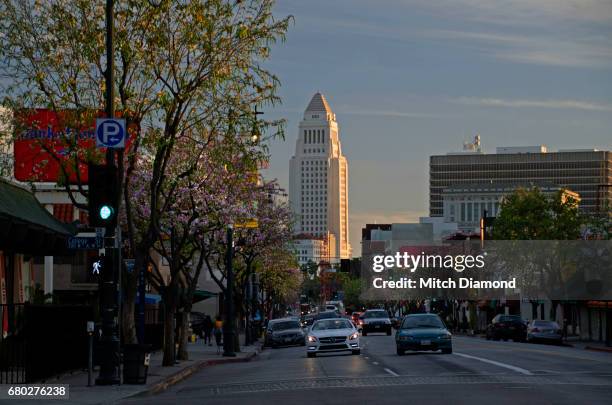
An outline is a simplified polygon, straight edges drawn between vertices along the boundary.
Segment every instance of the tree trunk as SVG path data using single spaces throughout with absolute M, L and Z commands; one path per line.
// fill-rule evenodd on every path
M 175 321 L 174 323 L 176 308 L 175 300 L 171 291 L 167 291 L 165 295 L 163 308 L 164 312 L 164 343 L 163 350 L 164 352 L 162 366 L 174 366 L 175 362 Z
M 188 352 L 187 347 L 189 331 L 189 314 L 190 309 L 185 308 L 183 312 L 180 313 L 180 318 L 176 321 L 179 322 L 178 351 L 178 355 L 177 353 L 178 360 L 188 360 Z
M 135 306 L 137 290 L 137 277 L 133 274 L 126 274 L 124 278 L 123 288 L 124 290 L 124 301 L 122 304 L 122 331 L 125 344 L 133 344 L 138 343 L 136 329 L 135 310 Z

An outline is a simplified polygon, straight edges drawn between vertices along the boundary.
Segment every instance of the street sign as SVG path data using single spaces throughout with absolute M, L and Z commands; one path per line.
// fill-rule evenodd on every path
M 125 140 L 127 136 L 126 124 L 124 119 L 100 118 L 96 120 L 96 143 L 97 147 L 116 148 L 125 148 Z
M 242 222 L 238 222 L 233 226 L 236 228 L 258 228 L 258 220 L 256 219 L 252 219 Z
M 67 245 L 68 249 L 81 250 L 92 250 L 99 249 L 103 248 L 103 237 L 70 237 L 67 241 Z

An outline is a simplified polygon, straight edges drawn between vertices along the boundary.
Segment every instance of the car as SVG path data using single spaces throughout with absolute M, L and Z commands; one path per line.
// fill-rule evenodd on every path
M 327 301 L 325 302 L 326 308 L 326 310 L 333 310 L 337 311 L 340 315 L 345 315 L 345 309 L 344 305 L 342 301 Z
M 367 336 L 368 333 L 377 332 L 385 333 L 389 336 L 391 335 L 392 329 L 391 321 L 388 314 L 386 310 L 382 309 L 369 309 L 364 312 L 360 317 L 360 324 L 363 336 Z
M 285 345 L 305 345 L 305 335 L 298 320 L 290 318 L 279 319 L 271 320 L 268 325 L 266 333 L 265 342 L 264 342 L 266 346 L 277 347 Z
M 351 314 L 351 317 L 355 325 L 359 325 L 359 318 L 362 313 L 363 312 L 361 312 L 356 311 Z
M 314 314 L 307 314 L 303 316 L 301 320 L 301 326 L 304 328 L 308 328 L 311 326 L 315 319 L 316 315 Z
M 562 344 L 562 331 L 559 325 L 555 321 L 537 320 L 533 320 L 527 324 L 526 340 L 529 342 L 544 341 L 558 344 Z
M 488 325 L 486 331 L 486 339 L 488 340 L 492 339 L 497 340 L 501 339 L 506 340 L 511 339 L 515 341 L 524 341 L 526 338 L 527 329 L 526 324 L 520 316 L 516 315 L 511 315 L 497 314 L 492 320 L 491 324 Z
M 411 314 L 404 317 L 395 334 L 396 348 L 397 355 L 404 355 L 406 350 L 419 351 L 426 350 L 431 351 L 440 350 L 446 354 L 452 353 L 452 335 L 447 329 L 444 323 L 438 315 L 426 313 L 427 314 Z
M 335 311 L 323 311 L 316 314 L 314 319 L 316 320 L 325 319 L 337 318 L 340 317 L 338 313 L 334 310 Z
M 327 318 L 316 320 L 312 325 L 306 338 L 306 347 L 307 357 L 315 357 L 319 353 L 349 351 L 354 355 L 360 355 L 360 350 L 359 333 L 350 320 L 343 318 Z

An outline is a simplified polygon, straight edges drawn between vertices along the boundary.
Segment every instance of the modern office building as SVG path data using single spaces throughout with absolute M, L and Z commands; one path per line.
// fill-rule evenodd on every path
M 580 198 L 579 209 L 586 213 L 597 213 L 607 206 L 612 206 L 612 152 L 595 150 L 562 150 L 550 153 L 544 145 L 533 147 L 512 147 L 498 148 L 495 154 L 484 154 L 481 150 L 452 153 L 430 157 L 430 216 L 456 218 L 462 214 L 458 211 L 452 214 L 451 194 L 465 194 L 467 188 L 471 189 L 478 185 L 486 185 L 492 190 L 476 192 L 485 200 L 478 202 L 484 204 L 494 215 L 497 210 L 501 189 L 545 185 L 556 188 L 566 188 L 578 194 Z M 471 210 L 464 211 L 467 219 L 470 212 L 474 215 L 474 205 Z M 472 195 L 474 190 L 469 190 Z
M 527 186 L 523 183 L 507 184 L 484 183 L 486 184 L 467 184 L 445 188 L 442 193 L 443 205 L 443 223 L 455 223 L 458 230 L 465 232 L 480 232 L 480 220 L 482 216 L 495 217 L 499 214 L 504 197 L 510 194 L 518 188 Z M 536 187 L 546 196 L 552 196 L 562 190 L 564 197 L 570 197 L 579 204 L 580 196 L 572 191 L 556 185 L 543 183 L 532 183 L 528 185 Z
M 317 92 L 312 98 L 299 125 L 299 132 L 296 144 L 295 154 L 290 161 L 289 198 L 292 209 L 296 216 L 296 232 L 311 234 L 318 237 L 326 237 L 329 243 L 333 240 L 334 246 L 329 249 L 335 252 L 335 257 L 329 258 L 334 262 L 351 257 L 352 252 L 349 240 L 348 207 L 348 163 L 342 153 L 336 117 L 324 96 Z

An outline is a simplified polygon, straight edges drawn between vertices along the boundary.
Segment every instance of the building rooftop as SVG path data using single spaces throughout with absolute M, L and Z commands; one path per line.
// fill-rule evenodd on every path
M 324 95 L 319 92 L 317 92 L 312 98 L 306 109 L 306 112 L 320 112 L 333 113 Z

